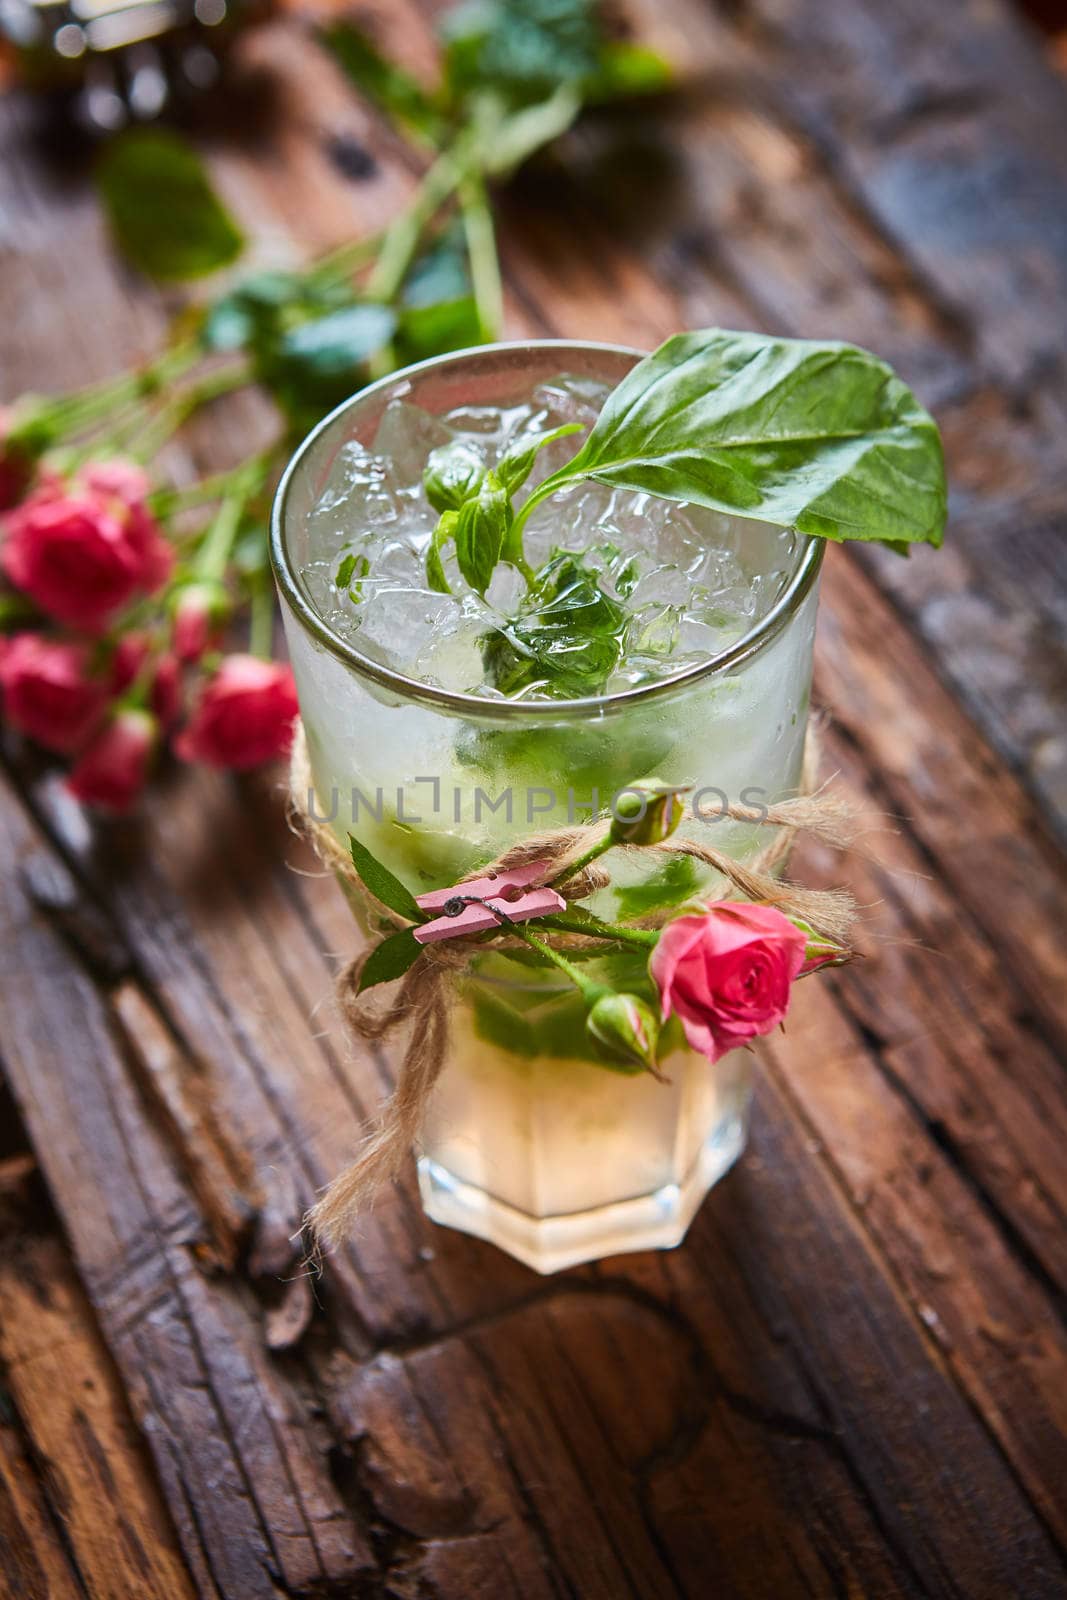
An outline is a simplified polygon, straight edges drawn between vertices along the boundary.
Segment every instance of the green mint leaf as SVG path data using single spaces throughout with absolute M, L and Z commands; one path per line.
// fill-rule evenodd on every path
M 448 594 L 452 592 L 445 573 L 441 552 L 449 539 L 454 539 L 459 518 L 458 512 L 449 510 L 442 513 L 432 535 L 432 540 L 425 557 L 425 573 L 430 588 L 439 593 Z
M 458 512 L 455 530 L 456 555 L 463 577 L 474 590 L 484 596 L 502 552 L 512 518 L 512 509 L 508 495 L 493 472 L 488 472 L 476 497 L 465 502 Z
M 318 29 L 318 36 L 357 89 L 404 130 L 413 131 L 432 143 L 437 142 L 441 129 L 441 117 L 434 103 L 415 79 L 381 54 L 368 35 L 349 21 L 340 21 Z
M 512 448 L 499 460 L 494 470 L 509 495 L 513 495 L 526 481 L 533 467 L 537 454 L 546 446 L 558 439 L 584 430 L 584 424 L 576 422 L 563 425 Z
M 440 513 L 461 508 L 465 502 L 478 495 L 486 476 L 486 465 L 483 454 L 473 445 L 461 439 L 430 451 L 423 474 L 423 489 L 432 507 Z
M 637 365 L 609 396 L 593 429 L 575 458 L 536 489 L 526 507 L 581 477 L 765 521 L 823 538 L 940 544 L 947 508 L 941 441 L 932 418 L 886 364 L 868 352 L 850 345 L 785 339 L 712 329 L 673 337 Z
M 469 348 L 481 341 L 481 326 L 476 301 L 472 295 L 467 294 L 457 298 L 436 303 L 402 307 L 398 325 L 397 344 L 405 364 L 411 364 L 456 350 Z
M 366 383 L 368 359 L 388 344 L 396 327 L 395 313 L 385 305 L 364 303 L 348 305 L 285 327 L 285 318 L 256 346 L 257 374 L 269 388 L 297 432 L 306 428 Z
M 335 587 L 339 590 L 347 590 L 351 598 L 357 601 L 362 601 L 362 581 L 370 572 L 370 563 L 368 557 L 363 553 L 346 555 L 339 564 L 335 576 Z
M 401 297 L 404 307 L 424 308 L 459 299 L 471 292 L 471 278 L 465 233 L 460 219 L 453 218 L 421 249 L 403 282 Z
M 601 39 L 594 0 L 470 0 L 449 10 L 443 22 L 446 79 L 453 98 L 460 98 L 479 88 L 490 86 L 516 106 L 546 99 L 559 85 L 576 84 L 597 71 Z
M 96 169 L 96 180 L 116 244 L 135 267 L 158 281 L 180 281 L 204 276 L 232 262 L 243 250 L 244 236 L 216 193 L 204 165 L 194 148 L 174 132 L 154 128 L 130 130 L 106 145 Z
M 354 835 L 349 834 L 350 853 L 355 870 L 372 896 L 391 910 L 413 922 L 420 923 L 427 919 L 408 889 Z
M 678 855 L 669 857 L 665 863 L 640 882 L 615 890 L 616 915 L 620 920 L 631 921 L 662 908 L 681 904 L 695 895 L 700 885 L 699 873 L 691 857 Z
M 404 975 L 414 963 L 422 952 L 422 946 L 415 940 L 412 928 L 406 928 L 389 936 L 373 949 L 367 959 L 360 974 L 358 993 L 384 982 L 392 981 Z
M 586 104 L 597 104 L 633 96 L 660 94 L 671 88 L 675 75 L 670 62 L 650 48 L 624 40 L 608 40 L 601 45 L 596 68 L 582 81 L 583 98 Z
M 201 340 L 208 349 L 218 351 L 253 349 L 276 325 L 288 308 L 301 305 L 309 291 L 306 281 L 296 274 L 277 270 L 269 270 L 252 274 L 215 302 L 208 312 L 201 331 Z
M 389 342 L 396 325 L 395 314 L 386 306 L 368 303 L 351 305 L 301 323 L 284 334 L 278 347 L 277 362 L 287 376 L 305 383 L 312 389 L 346 384 L 358 373 L 366 360 Z
M 600 693 L 623 656 L 629 620 L 627 612 L 600 589 L 596 574 L 583 567 L 580 559 L 569 552 L 557 552 L 540 570 L 515 619 L 506 628 L 487 635 L 482 645 L 483 665 L 488 683 L 509 697 L 532 688 L 555 698 L 579 698 Z

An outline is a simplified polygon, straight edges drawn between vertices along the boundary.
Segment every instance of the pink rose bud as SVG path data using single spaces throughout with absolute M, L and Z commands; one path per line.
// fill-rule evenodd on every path
M 91 633 L 103 632 L 111 618 L 131 600 L 141 586 L 143 560 L 130 541 L 124 526 L 96 501 L 56 493 L 51 486 L 32 496 L 7 516 L 0 562 L 10 580 L 52 618 Z
M 159 725 L 151 713 L 136 709 L 124 709 L 113 714 L 78 759 L 67 780 L 67 788 L 83 804 L 114 815 L 123 815 L 129 811 L 143 790 L 159 736 Z
M 794 916 L 789 919 L 793 924 L 805 937 L 805 959 L 799 975 L 804 976 L 823 967 L 848 964 L 853 958 L 853 952 L 827 936 L 820 933 L 799 917 Z
M 78 475 L 79 484 L 89 493 L 103 500 L 116 502 L 119 509 L 132 510 L 143 509 L 151 488 L 150 480 L 142 467 L 136 463 L 120 457 L 86 463 Z
M 178 720 L 181 712 L 181 668 L 177 657 L 169 651 L 161 655 L 155 668 L 149 692 L 149 704 L 164 730 L 170 730 Z
M 109 679 L 113 695 L 119 695 L 133 683 L 140 673 L 149 653 L 149 641 L 146 635 L 139 631 L 131 631 L 122 635 L 116 643 L 111 659 Z
M 651 1006 L 632 994 L 605 993 L 595 1001 L 587 1016 L 586 1031 L 606 1063 L 619 1071 L 633 1073 L 648 1069 L 655 1071 L 655 1056 L 660 1026 Z
M 11 725 L 51 751 L 69 755 L 86 741 L 101 717 L 108 698 L 107 685 L 91 676 L 87 646 L 53 642 L 34 633 L 20 633 L 10 638 L 0 659 L 0 684 L 5 718 Z
M 690 1045 L 714 1062 L 730 1050 L 771 1031 L 787 1014 L 793 983 L 805 963 L 806 936 L 776 908 L 744 902 L 714 902 L 704 914 L 685 915 L 666 925 L 650 960 L 650 972 L 660 991 L 664 1019 L 677 1013 Z
M 20 445 L 12 433 L 14 418 L 11 408 L 0 406 L 0 512 L 8 510 L 19 502 L 28 485 L 33 471 L 33 460 Z
M 224 585 L 214 581 L 194 581 L 180 588 L 174 602 L 173 617 L 173 641 L 175 653 L 181 662 L 196 662 L 210 648 L 216 645 L 233 608 Z
M 181 698 L 181 681 L 180 664 L 171 652 L 165 651 L 153 662 L 150 671 L 145 672 L 151 649 L 148 637 L 139 631 L 132 631 L 119 638 L 111 659 L 109 681 L 112 697 L 121 696 L 144 673 L 148 704 L 165 731 L 169 730 L 179 718 Z
M 613 842 L 645 846 L 662 842 L 676 830 L 684 814 L 684 803 L 680 796 L 684 792 L 651 778 L 627 787 L 617 795 L 612 810 L 611 838 Z
M 290 748 L 298 705 L 291 669 L 286 664 L 264 661 L 248 654 L 227 656 L 202 691 L 190 721 L 175 742 L 175 750 L 183 760 L 198 761 L 217 768 L 249 769 L 286 754 Z

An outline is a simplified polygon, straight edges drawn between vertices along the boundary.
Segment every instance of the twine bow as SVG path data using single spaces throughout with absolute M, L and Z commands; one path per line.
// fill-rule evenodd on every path
M 338 976 L 336 993 L 341 1016 L 353 1037 L 366 1042 L 382 1041 L 405 1027 L 409 1036 L 393 1093 L 353 1162 L 334 1180 L 306 1218 L 318 1246 L 337 1245 L 346 1237 L 358 1213 L 383 1183 L 395 1178 L 420 1132 L 425 1109 L 448 1055 L 448 1001 L 455 976 L 467 968 L 476 940 L 462 937 L 439 944 L 429 944 L 383 1002 L 376 989 L 358 992 L 369 949 L 350 960 Z M 774 876 L 774 869 L 785 862 L 797 833 L 806 832 L 842 849 L 852 842 L 856 823 L 850 806 L 824 787 L 816 788 L 818 749 L 814 728 L 808 727 L 800 794 L 762 809 L 731 803 L 718 814 L 722 819 L 774 828 L 773 838 L 748 863 L 742 863 L 710 843 L 676 835 L 658 844 L 617 848 L 690 856 L 716 871 L 746 899 L 768 903 L 841 944 L 847 944 L 856 908 L 847 891 L 811 889 Z M 360 895 L 385 919 L 402 926 L 395 914 L 371 896 L 332 829 L 313 814 L 315 796 L 303 726 L 297 721 L 290 768 L 290 817 L 295 830 L 306 834 L 321 861 L 337 875 L 346 891 Z M 542 862 L 546 879 L 555 878 L 583 856 L 610 829 L 610 819 L 530 834 L 464 880 Z M 566 899 L 580 899 L 611 882 L 609 874 L 594 861 L 557 888 Z M 559 951 L 602 948 L 602 940 L 576 933 L 541 934 Z M 637 920 L 636 927 L 661 928 L 676 912 L 668 907 Z M 516 948 L 521 942 L 502 934 L 493 948 Z

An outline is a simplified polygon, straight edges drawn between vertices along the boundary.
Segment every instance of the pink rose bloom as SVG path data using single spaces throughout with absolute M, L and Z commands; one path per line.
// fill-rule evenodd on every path
M 713 1062 L 732 1049 L 770 1031 L 786 1017 L 793 982 L 805 964 L 806 937 L 776 908 L 745 902 L 715 902 L 706 913 L 680 917 L 666 926 L 650 960 L 650 972 L 660 991 L 664 1021 L 673 1013 L 679 1016 L 689 1044 Z
M 286 664 L 264 661 L 251 655 L 239 654 L 227 656 L 201 693 L 190 722 L 174 743 L 176 751 L 183 760 L 198 761 L 217 768 L 249 769 L 286 754 L 290 747 L 298 704 L 291 669 Z
M 124 709 L 111 716 L 77 761 L 67 780 L 67 786 L 71 793 L 85 805 L 116 815 L 128 813 L 144 787 L 157 742 L 159 729 L 155 718 L 144 710 Z
M 96 499 L 122 523 L 141 566 L 140 586 L 145 593 L 154 593 L 168 580 L 174 565 L 174 552 L 146 505 L 151 488 L 150 481 L 140 465 L 118 458 L 87 464 L 78 475 L 78 483 L 90 497 Z
M 89 675 L 89 652 L 83 645 L 51 642 L 32 632 L 13 635 L 0 657 L 0 681 L 4 715 L 11 725 L 51 751 L 68 755 L 84 743 L 99 720 L 108 698 L 107 686 Z
M 47 493 L 32 496 L 7 517 L 0 561 L 9 579 L 54 619 L 91 633 L 103 632 L 111 618 L 140 590 L 144 558 L 132 544 L 122 523 L 92 499 Z
M 85 632 L 100 633 L 136 595 L 155 592 L 170 576 L 175 554 L 147 509 L 148 480 L 139 467 L 120 461 L 95 463 L 83 469 L 68 490 L 53 476 L 43 481 L 34 494 L 7 516 L 0 562 L 11 581 L 53 618 Z

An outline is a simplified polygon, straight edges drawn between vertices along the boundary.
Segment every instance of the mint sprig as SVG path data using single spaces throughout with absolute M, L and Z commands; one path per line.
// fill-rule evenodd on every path
M 559 438 L 581 430 L 582 424 L 572 423 L 521 441 L 505 453 L 491 471 L 478 448 L 462 439 L 431 451 L 423 476 L 423 487 L 430 504 L 441 513 L 424 560 L 428 586 L 440 593 L 451 593 L 441 557 L 447 544 L 454 541 L 460 572 L 471 588 L 483 596 L 501 559 L 517 566 L 532 587 L 535 575 L 524 560 L 521 542 L 512 539 L 514 515 L 512 496 L 527 480 L 539 451 Z

